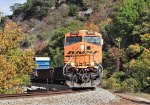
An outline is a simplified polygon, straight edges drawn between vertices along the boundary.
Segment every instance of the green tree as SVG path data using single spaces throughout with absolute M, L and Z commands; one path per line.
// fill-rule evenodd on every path
M 47 14 L 49 10 L 54 4 L 54 0 L 27 0 L 27 2 L 23 4 L 19 4 L 17 3 L 10 7 L 13 12 L 14 17 L 15 16 L 19 16 L 18 15 L 25 12 L 25 16 L 24 19 L 27 19 L 33 17 L 38 19 L 42 19 L 43 17 L 47 16 Z
M 108 44 L 111 44 L 108 46 L 117 46 L 115 39 L 119 37 L 123 40 L 120 43 L 121 48 L 126 49 L 124 52 L 125 52 L 125 60 L 123 63 L 123 67 L 121 71 L 122 72 L 117 72 L 113 74 L 110 78 L 105 81 L 105 87 L 116 88 L 118 92 L 119 91 L 131 91 L 138 92 L 136 91 L 150 92 L 149 90 L 150 86 L 150 62 L 149 64 L 150 46 L 149 42 L 150 40 L 150 12 L 150 1 L 148 0 L 124 0 L 122 4 L 120 6 L 115 18 L 112 23 L 106 27 L 109 36 L 106 37 L 110 39 L 110 40 Z M 117 54 L 117 51 L 111 50 L 109 54 L 113 56 Z M 112 87 L 107 84 L 111 83 L 112 81 Z
M 69 15 L 72 16 L 76 16 L 78 11 L 77 5 L 73 4 L 70 5 Z
M 127 46 L 133 43 L 134 43 L 135 39 L 134 35 L 133 37 L 132 34 L 133 36 L 133 31 L 135 26 L 138 22 L 138 21 L 142 15 L 142 12 L 143 14 L 145 10 L 149 5 L 148 6 L 149 1 L 141 0 L 124 0 L 120 6 L 117 13 L 116 14 L 115 18 L 113 20 L 112 24 L 108 25 L 106 28 L 107 31 L 109 35 L 109 37 L 111 37 L 113 41 L 111 42 L 113 43 L 115 42 L 115 38 L 121 37 L 121 39 L 125 39 L 121 41 L 121 45 L 125 47 L 129 47 Z
M 79 21 L 74 21 L 67 25 L 67 27 L 63 27 L 56 30 L 53 36 L 49 42 L 49 45 L 45 48 L 46 49 L 39 54 L 45 56 L 50 56 L 51 58 L 51 65 L 54 67 L 62 66 L 64 65 L 64 61 L 62 60 L 64 60 L 63 49 L 64 48 L 63 43 L 64 35 L 69 32 L 81 30 L 79 29 L 82 29 L 82 23 Z
M 119 9 L 119 12 L 117 13 L 116 20 L 117 23 L 116 23 L 118 27 L 116 28 L 119 29 L 119 35 L 128 35 L 128 34 L 130 35 L 131 30 L 132 30 L 135 23 L 138 19 L 140 15 L 141 11 L 142 13 L 144 9 L 146 5 L 146 4 L 145 0 L 124 0 L 122 5 Z

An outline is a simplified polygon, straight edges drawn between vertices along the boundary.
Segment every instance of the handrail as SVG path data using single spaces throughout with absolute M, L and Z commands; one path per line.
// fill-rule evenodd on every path
M 67 75 L 65 73 L 65 68 L 69 63 L 72 59 L 72 57 L 70 57 L 70 59 L 65 65 L 63 68 L 63 75 Z
M 103 68 L 101 64 L 98 65 L 101 67 L 101 75 L 103 78 Z M 100 71 L 100 70 L 99 69 L 99 71 Z

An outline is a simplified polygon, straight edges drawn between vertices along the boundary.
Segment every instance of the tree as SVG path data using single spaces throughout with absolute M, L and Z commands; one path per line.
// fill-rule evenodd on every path
M 76 16 L 77 15 L 78 9 L 76 5 L 72 4 L 70 6 L 69 15 L 72 16 Z
M 67 25 L 67 27 L 63 27 L 56 30 L 53 36 L 49 42 L 48 46 L 42 51 L 41 51 L 40 55 L 46 56 L 50 56 L 52 62 L 51 63 L 52 66 L 54 67 L 63 66 L 64 64 L 63 47 L 64 49 L 63 43 L 64 35 L 69 32 L 76 31 L 80 30 L 82 26 L 82 23 L 79 21 L 74 21 Z
M 18 9 L 23 5 L 19 3 L 16 3 L 12 6 L 10 6 L 11 11 L 13 12 Z
M 18 3 L 13 4 L 15 5 L 10 6 L 10 10 L 12 11 L 14 16 L 16 16 L 20 14 L 26 10 L 26 3 L 22 4 Z
M 135 26 L 138 22 L 138 21 L 141 16 L 141 15 L 145 9 L 146 8 L 148 7 L 148 2 L 150 1 L 140 0 L 124 0 L 120 6 L 117 13 L 116 14 L 115 18 L 113 20 L 112 24 L 108 25 L 107 28 L 108 35 L 110 35 L 110 37 L 115 38 L 113 39 L 120 37 L 122 38 L 120 39 L 125 39 L 121 41 L 122 45 L 122 46 L 127 47 L 131 44 L 134 43 L 134 36 L 132 36 L 133 31 Z
M 32 70 L 35 66 L 35 64 L 32 57 L 33 57 L 33 53 L 32 50 L 28 49 L 24 51 L 20 48 L 20 44 L 23 39 L 23 34 L 21 31 L 21 30 L 14 22 L 10 21 L 8 22 L 7 20 L 7 23 L 3 31 L 0 31 L 0 63 L 0 93 L 15 93 L 19 91 L 21 91 L 21 87 L 24 85 L 27 85 L 29 82 L 29 74 L 33 73 L 32 72 Z
M 122 6 L 120 8 L 116 18 L 117 24 L 118 27 L 116 28 L 119 29 L 120 33 L 119 31 L 119 35 L 128 35 L 131 30 L 132 30 L 135 23 L 138 19 L 140 14 L 144 9 L 146 5 L 146 2 L 143 0 L 124 0 Z
M 125 59 L 123 63 L 123 67 L 120 72 L 115 72 L 108 80 L 109 85 L 113 80 L 113 89 L 114 87 L 121 91 L 127 91 L 138 92 L 136 91 L 150 92 L 149 87 L 150 89 L 150 83 L 149 85 L 150 79 L 150 61 L 149 57 L 150 53 L 150 43 L 149 45 L 150 37 L 150 9 L 150 1 L 148 0 L 124 0 L 120 6 L 115 18 L 111 24 L 107 26 L 108 37 L 111 41 L 109 42 L 111 42 L 109 46 L 117 46 L 115 39 L 120 37 L 122 40 L 120 43 L 121 48 L 126 49 L 125 51 L 124 49 Z M 109 53 L 110 57 L 115 57 L 120 56 L 121 58 L 123 54 L 118 54 L 119 50 L 115 50 L 118 48 L 110 48 Z
M 33 17 L 39 19 L 41 19 L 46 16 L 51 6 L 52 7 L 54 4 L 54 0 L 27 0 L 27 2 L 23 4 L 21 4 L 17 3 L 10 7 L 11 11 L 13 11 L 13 15 L 16 16 L 20 15 L 21 13 L 25 13 L 24 19 L 27 19 Z
M 28 10 L 28 16 L 29 14 L 28 18 L 29 16 L 34 17 L 40 19 L 41 19 L 46 16 L 47 16 L 47 14 L 51 6 L 52 8 L 54 1 L 55 0 L 32 0 L 32 4 L 30 1 L 29 3 L 33 5 L 31 5 L 29 12 Z
M 116 65 L 116 70 L 114 71 L 119 71 L 122 64 L 121 62 L 121 58 L 122 60 L 124 56 L 124 50 L 119 48 L 113 47 L 108 50 L 109 57 L 112 57 L 110 58 L 115 59 Z M 122 69 L 122 68 L 121 67 L 121 69 Z

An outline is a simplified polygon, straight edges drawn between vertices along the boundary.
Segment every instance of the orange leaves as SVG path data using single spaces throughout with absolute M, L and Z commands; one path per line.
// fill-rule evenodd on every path
M 22 58 L 20 58 L 20 66 L 22 66 L 22 67 L 21 71 L 20 69 L 21 73 L 24 73 L 21 75 L 25 74 L 29 74 L 32 73 L 33 68 L 35 68 L 35 66 L 36 66 L 34 61 L 33 60 L 33 56 L 34 54 L 31 49 L 29 49 L 25 50 L 25 51 Z
M 88 23 L 90 24 L 86 24 L 85 29 L 87 30 L 91 30 L 99 32 L 99 28 L 96 24 L 92 23 Z
M 10 63 L 12 62 L 8 62 L 6 58 L 4 57 L 6 56 L 0 56 L 0 63 L 1 61 L 0 66 L 0 87 L 4 89 L 8 89 L 10 86 L 11 88 L 16 85 L 12 85 L 16 83 L 11 84 L 9 81 L 10 81 L 17 76 L 15 75 L 16 73 L 14 68 L 12 64 Z
M 118 49 L 117 47 L 113 47 L 109 49 L 108 52 L 109 56 L 113 58 L 114 59 L 123 57 L 123 53 L 124 53 L 123 49 Z
M 7 62 L 6 58 L 4 57 L 6 56 L 0 56 L 0 63 L 1 61 L 0 66 L 0 70 L 2 71 L 9 70 L 13 70 L 11 63 Z
M 29 79 L 28 74 L 30 74 L 35 66 L 35 64 L 33 60 L 33 56 L 34 54 L 31 49 L 23 51 L 24 50 L 20 49 L 20 43 L 23 39 L 24 38 L 23 33 L 22 33 L 20 28 L 16 25 L 16 23 L 10 21 L 5 27 L 4 29 L 5 30 L 0 32 L 0 93 L 9 93 L 16 92 L 21 89 L 20 88 L 21 86 L 26 84 L 29 81 L 24 81 Z
M 31 50 L 28 50 L 24 52 L 19 53 L 21 54 L 19 55 L 8 56 L 6 55 L 4 56 L 0 55 L 0 63 L 1 61 L 0 66 L 0 89 L 2 88 L 2 92 L 0 90 L 0 93 L 4 93 L 9 91 L 9 92 L 14 91 L 13 87 L 17 87 L 14 89 L 18 89 L 21 85 L 22 87 L 22 84 L 26 84 L 24 82 L 24 78 L 23 78 L 24 76 L 29 74 L 33 72 L 32 71 L 35 66 L 35 64 L 32 58 L 33 58 L 33 54 Z
M 0 53 L 4 53 L 7 52 L 12 49 L 19 47 L 20 42 L 22 41 L 24 37 L 22 33 L 20 28 L 16 25 L 17 24 L 13 22 L 9 22 L 8 25 L 7 23 L 3 31 L 0 32 L 0 41 L 1 39 L 0 44 Z

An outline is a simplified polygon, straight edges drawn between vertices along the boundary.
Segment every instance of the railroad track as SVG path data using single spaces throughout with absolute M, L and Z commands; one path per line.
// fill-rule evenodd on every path
M 75 93 L 78 91 L 74 91 L 71 89 L 67 89 L 69 90 L 60 90 L 50 91 L 36 92 L 20 93 L 18 94 L 4 94 L 0 95 L 0 99 L 14 98 L 18 98 L 29 97 L 40 96 L 51 95 L 64 94 L 71 93 Z

